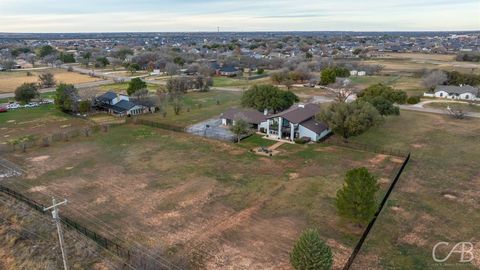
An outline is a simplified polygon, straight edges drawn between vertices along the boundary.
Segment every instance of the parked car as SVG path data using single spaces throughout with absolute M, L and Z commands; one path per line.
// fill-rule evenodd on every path
M 6 108 L 9 109 L 16 109 L 20 108 L 20 104 L 16 103 L 11 103 L 7 105 Z
M 7 107 L 0 106 L 0 113 L 3 113 L 8 111 Z

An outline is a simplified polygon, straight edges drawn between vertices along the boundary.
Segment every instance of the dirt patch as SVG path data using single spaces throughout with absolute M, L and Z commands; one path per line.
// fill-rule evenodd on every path
M 377 155 L 373 158 L 369 160 L 369 164 L 370 163 L 374 165 L 377 165 L 382 163 L 387 157 L 387 155 L 379 154 Z
M 30 192 L 39 192 L 41 193 L 47 190 L 48 189 L 44 186 L 36 186 L 31 188 L 27 191 Z
M 425 235 L 429 235 L 427 231 L 432 229 L 431 224 L 434 220 L 433 217 L 432 217 L 427 214 L 425 214 L 418 218 L 412 230 L 399 239 L 400 242 L 405 243 L 411 245 L 423 247 L 423 246 L 427 245 L 427 241 L 424 237 Z
M 343 267 L 346 263 L 347 262 L 352 250 L 349 248 L 337 242 L 337 241 L 333 239 L 329 239 L 327 240 L 327 244 L 332 250 L 332 252 L 334 256 L 333 269 L 342 269 Z
M 404 162 L 404 159 L 393 157 L 391 157 L 390 160 L 391 162 L 398 163 L 400 164 Z
M 39 162 L 44 161 L 50 158 L 50 156 L 46 155 L 42 156 L 39 156 L 29 159 L 34 162 Z
M 412 147 L 416 149 L 422 148 L 426 145 L 424 144 L 416 143 L 418 144 L 412 144 Z
M 447 199 L 451 200 L 455 200 L 459 197 L 458 196 L 451 193 L 442 193 L 442 196 Z
M 322 152 L 336 152 L 337 150 L 336 148 L 332 146 L 327 146 L 329 147 L 320 147 L 315 149 L 315 151 Z
M 299 176 L 299 174 L 297 173 L 289 173 L 289 178 L 290 180 L 294 180 L 298 178 Z

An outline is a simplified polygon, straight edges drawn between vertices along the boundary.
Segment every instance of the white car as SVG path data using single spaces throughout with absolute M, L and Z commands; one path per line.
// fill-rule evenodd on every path
M 10 103 L 12 104 L 8 104 L 7 107 L 9 109 L 16 109 L 20 108 L 20 105 L 17 103 Z

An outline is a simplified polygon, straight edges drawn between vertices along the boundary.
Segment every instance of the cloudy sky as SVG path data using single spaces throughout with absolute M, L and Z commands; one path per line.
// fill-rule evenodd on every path
M 345 30 L 362 31 L 405 30 L 409 31 L 436 30 L 480 30 L 480 0 L 322 0 L 160 0 L 0 0 L 0 32 L 110 32 L 133 31 L 216 31 L 218 26 L 223 31 L 324 31 Z

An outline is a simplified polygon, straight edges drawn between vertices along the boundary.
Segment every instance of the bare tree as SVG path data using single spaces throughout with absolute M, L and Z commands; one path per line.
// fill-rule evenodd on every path
M 39 75 L 39 85 L 44 88 L 47 88 L 55 86 L 56 82 L 52 73 L 48 72 Z
M 178 65 L 174 63 L 167 63 L 165 67 L 165 71 L 168 75 L 172 76 L 177 74 L 180 68 L 179 65 Z
M 445 72 L 437 70 L 425 75 L 422 79 L 422 86 L 430 90 L 432 90 L 438 85 L 440 85 L 447 81 L 447 76 Z
M 464 119 L 467 114 L 468 113 L 461 108 L 459 107 L 453 107 L 447 106 L 447 111 L 453 118 L 458 119 Z

